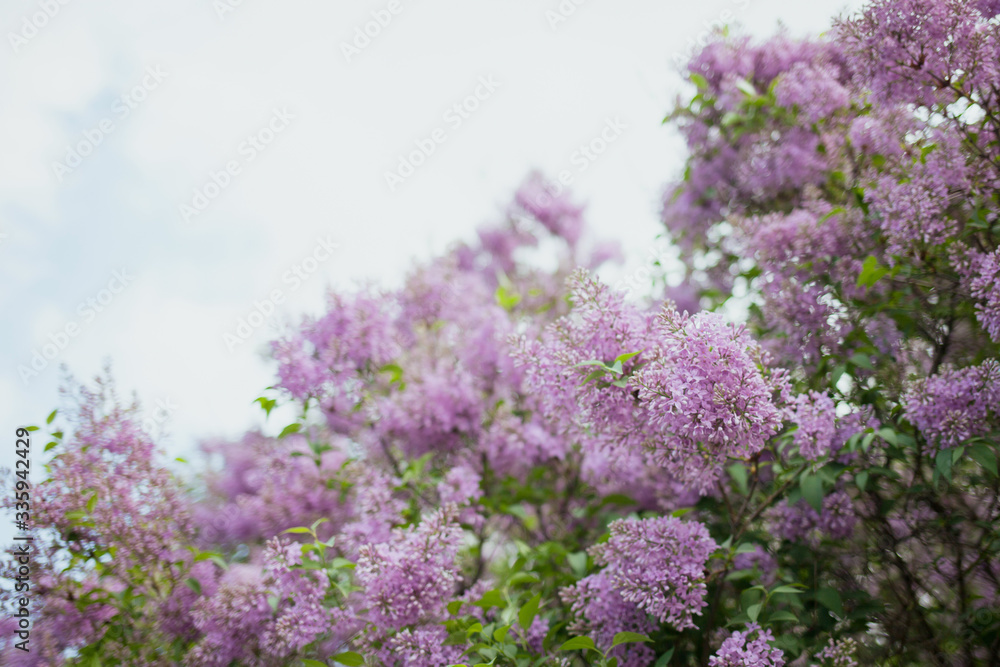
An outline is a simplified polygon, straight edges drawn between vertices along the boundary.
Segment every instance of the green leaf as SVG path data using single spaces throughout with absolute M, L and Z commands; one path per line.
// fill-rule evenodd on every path
M 290 434 L 298 433 L 301 428 L 301 424 L 297 423 L 293 423 L 285 427 L 281 432 L 278 437 L 280 439 Z
M 762 603 L 755 603 L 746 608 L 746 614 L 752 622 L 756 622 L 759 616 L 762 607 Z
M 745 466 L 741 463 L 734 463 L 727 468 L 727 470 L 734 481 L 737 485 L 741 493 L 746 494 L 748 491 L 748 474 Z
M 741 613 L 727 621 L 726 625 L 729 626 L 744 624 L 750 622 L 749 616 L 745 613 Z
M 846 209 L 842 207 L 836 207 L 832 209 L 818 220 L 818 224 L 821 224 L 827 220 L 835 215 L 840 214 L 846 213 Z
M 857 366 L 870 370 L 875 370 L 871 362 L 869 355 L 861 352 L 857 352 L 850 357 L 850 361 Z
M 267 602 L 273 613 L 277 613 L 277 610 L 280 603 L 280 597 L 272 595 L 267 597 Z
M 44 450 L 42 450 L 46 452 L 56 447 L 58 443 L 55 441 L 51 441 L 45 445 Z
M 675 647 L 672 647 L 662 655 L 660 657 L 655 664 L 654 667 L 666 667 L 669 663 L 675 651 Z
M 506 625 L 501 627 L 494 630 L 493 635 L 494 640 L 502 644 L 505 639 L 510 628 L 510 625 Z
M 770 591 L 770 594 L 800 594 L 804 591 L 797 585 L 781 585 Z
M 640 354 L 642 350 L 634 352 L 619 354 L 615 359 L 615 363 L 623 363 L 627 361 Z
M 588 555 L 584 550 L 567 555 L 567 560 L 573 570 L 577 575 L 582 576 L 586 573 L 587 569 Z
M 742 78 L 738 78 L 736 82 L 736 87 L 742 92 L 746 95 L 752 97 L 756 97 L 758 94 L 756 90 L 752 84 L 748 81 Z
M 831 380 L 830 384 L 834 387 L 836 387 L 842 377 L 846 372 L 846 365 L 842 364 L 838 364 L 834 369 L 831 374 Z
M 818 589 L 815 593 L 815 598 L 821 604 L 839 617 L 843 617 L 844 613 L 843 606 L 840 594 L 832 588 L 826 587 Z
M 739 114 L 732 111 L 727 111 L 722 117 L 720 122 L 723 127 L 727 127 L 742 121 L 743 117 Z
M 292 527 L 281 532 L 284 533 L 307 534 L 311 534 L 312 531 L 306 527 Z
M 499 285 L 496 291 L 495 296 L 497 304 L 509 312 L 520 303 L 521 299 L 520 295 L 510 290 L 505 285 Z
M 529 630 L 537 614 L 539 608 L 541 595 L 536 593 L 518 612 L 518 620 L 520 625 L 525 631 Z
M 860 471 L 855 476 L 855 481 L 859 489 L 863 492 L 865 491 L 868 481 L 869 477 L 869 473 L 866 471 Z
M 611 504 L 613 505 L 626 506 L 636 505 L 636 501 L 632 498 L 624 494 L 619 493 L 615 493 L 604 497 L 600 503 L 600 507 Z
M 996 477 L 998 474 L 998 467 L 996 454 L 991 448 L 986 445 L 981 443 L 977 443 L 969 447 L 969 455 L 987 471 Z
M 253 402 L 259 403 L 261 407 L 265 412 L 266 417 L 269 417 L 270 413 L 276 405 L 277 401 L 273 399 L 269 399 L 263 396 L 254 400 Z
M 46 423 L 47 425 L 52 423 L 56 416 L 57 412 L 57 410 L 53 410 L 48 416 L 46 419 Z
M 632 632 L 619 632 L 614 635 L 613 642 L 611 648 L 613 648 L 619 645 L 629 643 L 648 642 L 652 642 L 652 639 L 643 634 Z
M 330 657 L 330 659 L 336 662 L 353 667 L 358 667 L 364 665 L 364 657 L 357 653 L 352 651 L 348 651 Z
M 805 473 L 800 477 L 800 487 L 802 492 L 802 496 L 807 502 L 811 506 L 817 511 L 822 511 L 823 493 L 823 489 L 822 480 L 816 475 Z
M 887 268 L 880 266 L 876 258 L 870 255 L 863 262 L 862 270 L 857 279 L 857 286 L 870 287 L 890 271 Z
M 454 600 L 448 603 L 447 608 L 448 612 L 452 615 L 456 615 L 463 605 L 463 601 L 459 600 Z
M 792 613 L 786 610 L 778 610 L 769 616 L 768 621 L 772 623 L 775 622 L 787 621 L 792 622 L 797 622 L 798 618 Z
M 876 432 L 881 437 L 887 442 L 893 445 L 898 446 L 899 442 L 898 441 L 896 432 L 892 428 L 888 427 L 883 427 Z
M 526 572 L 518 572 L 510 577 L 508 580 L 508 586 L 513 586 L 525 583 L 538 583 L 540 580 L 537 574 Z
M 196 594 L 201 595 L 202 591 L 200 582 L 197 579 L 188 577 L 190 578 L 185 579 L 185 584 L 195 592 Z
M 596 650 L 593 640 L 588 637 L 584 636 L 582 637 L 575 637 L 563 643 L 558 650 L 562 651 L 584 649 Z
M 593 371 L 584 378 L 580 383 L 581 385 L 586 384 L 594 380 L 602 377 L 606 374 L 606 370 L 602 368 Z
M 391 374 L 390 380 L 390 384 L 397 383 L 402 383 L 403 369 L 398 364 L 390 363 L 383 366 L 380 370 L 380 372 L 387 372 Z
M 870 433 L 867 433 L 863 438 L 861 442 L 861 446 L 864 451 L 868 450 L 875 436 L 874 432 Z
M 327 667 L 326 663 L 317 660 L 302 658 L 302 663 L 307 667 Z
M 697 73 L 692 73 L 689 75 L 689 79 L 698 89 L 703 91 L 709 89 L 709 84 L 705 77 Z
M 943 449 L 937 453 L 935 461 L 935 472 L 939 475 L 944 477 L 951 482 L 952 475 L 953 455 L 951 450 Z
M 500 592 L 496 590 L 489 590 L 479 600 L 473 603 L 475 605 L 487 610 L 492 607 L 504 607 L 504 601 Z

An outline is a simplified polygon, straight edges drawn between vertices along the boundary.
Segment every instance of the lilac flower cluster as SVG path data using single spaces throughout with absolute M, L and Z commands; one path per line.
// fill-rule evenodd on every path
M 706 589 L 704 582 L 707 560 L 717 546 L 704 525 L 696 522 L 684 522 L 674 517 L 661 517 L 653 519 L 624 519 L 613 522 L 609 527 L 610 537 L 607 542 L 592 547 L 590 551 L 596 562 L 607 566 L 605 572 L 625 602 L 631 603 L 665 623 L 669 623 L 678 629 L 694 627 L 693 618 L 705 606 L 704 597 Z
M 318 572 L 296 569 L 303 562 L 299 545 L 273 539 L 268 544 L 263 559 L 263 567 L 248 565 L 235 565 L 220 578 L 215 591 L 202 589 L 205 596 L 198 599 L 192 610 L 193 623 L 204 636 L 186 656 L 185 664 L 195 667 L 224 667 L 235 660 L 254 665 L 266 665 L 300 655 L 303 648 L 333 631 L 336 615 L 323 603 L 328 580 Z M 347 625 L 342 625 L 336 630 L 343 632 Z
M 968 268 L 968 278 L 969 288 L 972 296 L 980 301 L 977 305 L 977 318 L 983 327 L 995 342 L 1000 342 L 1000 249 L 996 249 L 990 254 L 978 254 L 973 257 Z
M 380 628 L 395 629 L 442 617 L 446 603 L 451 599 L 458 576 L 455 560 L 462 539 L 462 530 L 455 521 L 458 509 L 451 504 L 425 518 L 417 527 L 406 530 L 396 530 L 390 542 L 364 545 L 361 549 L 356 571 L 357 580 L 364 588 L 365 603 L 369 610 L 371 620 Z
M 607 569 L 589 576 L 561 591 L 562 600 L 569 604 L 574 621 L 569 630 L 575 634 L 590 636 L 598 646 L 606 650 L 610 648 L 614 635 L 619 632 L 626 631 L 645 634 L 651 632 L 655 627 L 646 614 L 633 603 L 625 601 Z M 616 647 L 609 655 L 619 658 L 619 664 L 625 667 L 644 667 L 656 656 L 647 646 L 639 644 Z
M 852 638 L 848 637 L 838 640 L 831 638 L 828 644 L 823 650 L 816 654 L 816 658 L 821 659 L 825 665 L 829 665 L 829 667 L 859 667 L 859 663 L 855 660 L 855 654 L 857 650 L 857 644 Z
M 596 545 L 589 550 L 597 563 L 607 566 L 596 574 L 590 575 L 562 591 L 562 598 L 570 605 L 574 620 L 572 631 L 591 635 L 600 647 L 609 648 L 614 634 L 623 631 L 647 633 L 654 627 L 647 615 L 651 615 L 661 622 L 668 622 L 680 629 L 694 627 L 692 617 L 699 614 L 704 605 L 706 563 L 709 556 L 717 547 L 702 524 L 682 522 L 672 516 L 653 519 L 628 519 L 615 521 L 609 526 L 610 538 L 606 543 Z M 645 665 L 653 655 L 646 646 L 617 647 L 613 652 L 623 665 Z
M 796 396 L 789 408 L 788 418 L 797 424 L 798 428 L 794 435 L 794 442 L 802 456 L 807 460 L 814 461 L 830 456 L 837 446 L 836 439 L 836 423 L 835 405 L 828 395 L 810 391 L 810 392 Z
M 786 501 L 773 507 L 768 513 L 771 530 L 775 535 L 792 542 L 818 543 L 820 537 L 824 535 L 834 540 L 848 539 L 853 535 L 858 522 L 858 516 L 850 496 L 845 490 L 839 489 L 831 492 L 823 498 L 822 509 L 819 513 L 803 500 L 791 505 Z
M 756 569 L 760 574 L 760 579 L 763 584 L 770 585 L 775 581 L 778 565 L 775 557 L 759 545 L 754 545 L 754 550 L 736 554 L 733 560 L 733 570 L 752 570 Z
M 639 311 L 607 288 L 579 273 L 572 282 L 575 306 L 572 315 L 553 324 L 538 343 L 521 342 L 519 358 L 526 368 L 528 384 L 544 397 L 547 415 L 591 447 L 610 448 L 615 459 L 627 455 L 629 450 L 649 450 L 653 455 L 651 460 L 675 478 L 702 492 L 714 484 L 720 466 L 728 457 L 745 458 L 758 453 L 782 425 L 782 412 L 778 405 L 788 390 L 785 372 L 767 367 L 767 355 L 742 327 L 727 324 L 719 314 L 704 312 L 691 315 L 667 308 L 656 319 Z M 619 373 L 625 381 L 587 381 L 595 361 L 609 364 L 621 355 L 627 357 Z
M 458 664 L 462 662 L 463 649 L 458 646 L 446 645 L 448 634 L 444 626 L 426 626 L 411 631 L 408 627 L 390 638 L 386 652 L 386 664 L 395 664 L 401 667 L 439 667 L 445 665 Z
M 67 546 L 74 553 L 86 553 L 93 545 L 102 544 L 114 549 L 116 566 L 123 570 L 147 563 L 167 563 L 179 559 L 178 552 L 193 529 L 190 504 L 177 480 L 155 461 L 156 448 L 150 437 L 139 428 L 138 405 L 122 406 L 109 378 L 102 378 L 94 389 L 80 387 L 74 446 L 65 448 L 51 463 L 51 478 L 36 489 L 38 523 L 75 536 Z
M 709 666 L 714 667 L 783 667 L 785 663 L 782 651 L 773 647 L 768 643 L 774 639 L 773 635 L 769 629 L 763 629 L 755 623 L 749 623 L 745 632 L 735 631 L 724 641 L 717 652 L 709 660 Z M 751 640 L 751 634 L 756 636 Z
M 959 369 L 948 368 L 936 375 L 915 381 L 909 388 L 902 401 L 906 418 L 918 428 L 931 446 L 937 445 L 947 448 L 955 447 L 968 438 L 988 432 L 993 426 L 1000 415 L 997 407 L 1000 403 L 1000 365 L 993 359 L 980 365 Z
M 647 403 L 648 422 L 662 439 L 656 446 L 658 457 L 680 477 L 694 482 L 702 489 L 707 488 L 712 478 L 711 470 L 729 458 L 748 458 L 763 449 L 767 440 L 781 428 L 782 412 L 776 404 L 788 389 L 785 373 L 766 368 L 767 356 L 743 327 L 727 324 L 720 315 L 706 312 L 688 315 L 667 308 L 660 316 L 662 338 L 655 355 L 633 375 L 629 384 L 638 388 L 638 399 Z
M 267 539 L 286 529 L 309 524 L 322 517 L 329 520 L 323 531 L 338 529 L 351 512 L 341 496 L 338 482 L 345 478 L 344 467 L 348 459 L 343 444 L 334 438 L 335 445 L 322 453 L 317 464 L 304 435 L 292 435 L 280 440 L 251 431 L 236 441 L 211 441 L 201 446 L 207 455 L 221 457 L 222 469 L 206 475 L 206 484 L 212 497 L 195 508 L 203 544 L 211 545 Z
M 904 101 L 930 107 L 952 103 L 957 93 L 976 90 L 983 106 L 993 106 L 1000 74 L 996 66 L 999 44 L 996 26 L 986 22 L 995 12 L 995 3 L 979 2 L 979 11 L 971 11 L 970 3 L 953 0 L 876 0 L 868 5 L 862 13 L 840 25 L 840 37 L 850 45 L 852 71 L 880 102 Z

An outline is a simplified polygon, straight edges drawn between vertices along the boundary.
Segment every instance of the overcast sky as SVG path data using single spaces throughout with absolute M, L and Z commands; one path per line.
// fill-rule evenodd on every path
M 167 414 L 165 447 L 182 455 L 204 436 L 235 436 L 260 420 L 252 402 L 273 379 L 273 368 L 260 354 L 276 330 L 269 323 L 252 329 L 245 344 L 231 344 L 239 323 L 274 295 L 281 296 L 275 315 L 294 319 L 320 310 L 327 286 L 349 287 L 363 280 L 394 283 L 415 258 L 427 258 L 497 217 L 517 185 L 533 168 L 552 175 L 566 169 L 598 235 L 620 239 L 628 257 L 627 271 L 641 265 L 656 246 L 658 198 L 664 183 L 678 176 L 685 155 L 679 138 L 660 122 L 683 87 L 674 67 L 714 23 L 727 22 L 761 37 L 784 25 L 796 36 L 822 32 L 832 16 L 859 6 L 839 0 L 798 3 L 757 0 L 488 0 L 415 0 L 266 2 L 262 0 L 6 0 L 0 19 L 5 37 L 0 49 L 0 306 L 0 414 L 9 439 L 0 463 L 11 465 L 14 426 L 40 422 L 58 402 L 59 364 L 89 380 L 110 357 L 121 389 L 139 392 L 150 425 Z M 615 140 L 592 162 L 573 154 L 608 128 Z M 399 163 L 421 145 L 431 154 L 411 173 Z

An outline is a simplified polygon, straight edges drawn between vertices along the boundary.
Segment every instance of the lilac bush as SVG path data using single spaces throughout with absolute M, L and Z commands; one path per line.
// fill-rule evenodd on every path
M 662 223 L 686 266 L 680 287 L 656 275 L 647 300 L 628 298 L 596 276 L 618 253 L 586 228 L 584 208 L 537 173 L 529 176 L 499 220 L 435 259 L 412 267 L 400 288 L 332 292 L 321 315 L 304 319 L 271 345 L 278 381 L 257 400 L 276 436 L 253 432 L 231 442 L 205 442 L 205 465 L 181 477 L 139 425 L 138 406 L 119 398 L 108 375 L 70 392 L 52 431 L 48 477 L 35 491 L 35 617 L 31 653 L 15 648 L 12 625 L 3 626 L 4 665 L 466 665 L 931 666 L 1000 665 L 1000 366 L 1000 2 L 955 0 L 876 0 L 817 39 L 795 39 L 784 33 L 762 42 L 720 32 L 686 67 L 690 93 L 668 116 L 688 144 L 687 168 L 663 190 Z M 277 425 L 271 411 L 279 404 L 295 407 L 296 422 Z M 16 605 L 16 593 L 3 589 L 4 606 Z

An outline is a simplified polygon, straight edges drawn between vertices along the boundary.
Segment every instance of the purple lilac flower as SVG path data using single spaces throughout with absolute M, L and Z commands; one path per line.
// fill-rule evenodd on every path
M 608 565 L 605 571 L 625 602 L 629 602 L 663 622 L 669 623 L 678 629 L 694 627 L 692 616 L 699 615 L 705 604 L 704 597 L 706 590 L 704 579 L 708 557 L 718 546 L 711 538 L 705 525 L 695 522 L 684 522 L 674 517 L 659 517 L 654 519 L 623 519 L 612 522 L 609 527 L 610 537 L 606 543 L 596 545 L 589 550 L 597 563 Z
M 756 623 L 749 623 L 745 632 L 735 631 L 724 641 L 718 651 L 709 660 L 709 666 L 714 667 L 783 667 L 785 663 L 782 651 L 771 646 L 768 642 L 774 639 L 770 630 L 761 629 Z M 757 635 L 751 640 L 751 635 Z

